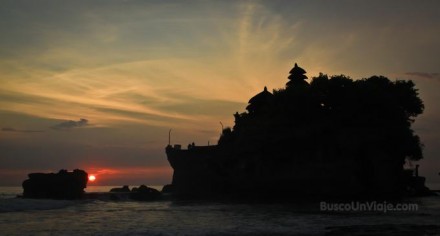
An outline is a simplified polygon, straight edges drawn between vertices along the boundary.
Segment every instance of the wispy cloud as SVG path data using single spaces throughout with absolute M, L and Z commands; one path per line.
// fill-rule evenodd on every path
M 0 139 L 16 143 L 21 157 L 32 157 L 24 165 L 55 166 L 51 153 L 64 153 L 63 162 L 71 161 L 73 167 L 82 160 L 102 159 L 101 165 L 113 162 L 120 169 L 122 164 L 132 162 L 139 166 L 149 159 L 167 165 L 162 145 L 168 143 L 168 129 L 173 128 L 172 141 L 176 143 L 217 141 L 220 121 L 227 126 L 233 125 L 233 113 L 243 111 L 247 101 L 266 86 L 270 89 L 283 87 L 287 81 L 288 72 L 296 61 L 307 70 L 309 78 L 321 72 L 332 74 L 344 73 L 359 78 L 376 73 L 383 74 L 398 71 L 400 77 L 404 71 L 436 71 L 440 39 L 437 1 L 419 5 L 406 0 L 396 11 L 388 12 L 396 3 L 383 1 L 369 1 L 344 4 L 322 1 L 190 1 L 183 3 L 175 1 L 127 1 L 109 0 L 105 5 L 86 1 L 59 1 L 48 8 L 46 4 L 31 4 L 8 1 L 0 10 L 0 87 L 0 122 L 2 127 Z M 127 148 L 119 152 L 106 146 L 91 154 L 87 148 L 67 148 L 62 152 L 50 151 L 63 146 L 54 144 L 85 143 L 95 148 L 105 145 L 120 145 Z M 439 81 L 438 73 L 408 72 L 405 77 Z M 34 150 L 24 151 L 27 145 L 40 146 L 45 143 L 47 147 L 37 159 Z M 18 132 L 40 131 L 32 129 L 56 130 L 42 133 L 37 141 L 32 135 L 18 135 Z M 431 110 L 439 99 L 426 99 L 425 103 Z M 143 161 L 126 160 L 135 154 Z M 67 135 L 57 131 L 79 129 Z M 146 159 L 144 154 L 153 152 L 152 148 L 158 151 Z M 145 148 L 134 152 L 134 146 Z M 147 144 L 145 140 L 156 141 Z
M 84 127 L 89 125 L 88 122 L 88 120 L 86 119 L 81 118 L 80 120 L 76 121 L 70 120 L 63 122 L 60 123 L 56 125 L 51 127 L 53 129 L 59 130 L 64 129 L 68 129 Z
M 436 73 L 420 72 L 408 72 L 404 74 L 406 75 L 416 77 L 416 78 L 427 79 L 440 81 L 440 73 Z
M 75 35 L 52 21 L 53 27 L 38 35 L 48 48 L 44 52 L 36 51 L 39 56 L 33 58 L 18 56 L 2 71 L 15 71 L 9 75 L 0 91 L 0 96 L 11 98 L 0 102 L 1 110 L 54 119 L 68 120 L 74 116 L 86 117 L 103 126 L 111 126 L 117 123 L 133 123 L 164 127 L 182 126 L 199 128 L 215 121 L 227 119 L 232 122 L 232 113 L 245 107 L 240 105 L 265 87 L 276 88 L 284 85 L 284 80 L 291 63 L 287 61 L 280 63 L 279 57 L 293 44 L 292 27 L 287 27 L 281 16 L 274 15 L 262 5 L 256 2 L 244 2 L 231 5 L 218 2 L 209 4 L 200 3 L 190 8 L 181 9 L 181 5 L 162 5 L 151 8 L 131 8 L 131 15 L 114 15 L 112 7 L 94 9 L 93 14 L 87 10 L 78 18 L 73 16 L 67 25 L 75 24 Z M 230 10 L 222 12 L 212 8 L 212 4 Z M 145 14 L 145 9 L 155 9 L 151 14 Z M 178 15 L 170 14 L 173 10 L 180 11 Z M 66 129 L 63 125 L 54 129 Z M 32 73 L 20 74 L 16 71 Z M 45 19 L 38 19 L 46 23 Z
M 40 133 L 45 131 L 41 130 L 25 130 L 17 129 L 9 127 L 6 127 L 2 128 L 2 131 L 7 132 L 12 132 L 27 133 Z

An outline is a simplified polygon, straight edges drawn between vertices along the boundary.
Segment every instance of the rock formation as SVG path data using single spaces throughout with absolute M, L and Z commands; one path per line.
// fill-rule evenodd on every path
M 125 185 L 121 188 L 114 188 L 110 190 L 110 197 L 108 197 L 112 200 L 129 200 L 146 201 L 150 201 L 157 200 L 161 199 L 162 193 L 157 190 L 153 188 L 148 187 L 145 185 L 141 185 L 138 187 L 134 187 L 130 190 L 129 185 Z
M 127 185 L 125 185 L 121 188 L 113 188 L 109 191 L 112 192 L 130 192 L 129 186 Z
M 81 199 L 84 193 L 84 188 L 86 188 L 88 179 L 88 174 L 82 170 L 76 169 L 72 172 L 68 172 L 67 170 L 61 170 L 57 173 L 32 173 L 28 175 L 29 179 L 25 180 L 22 185 L 23 189 L 23 198 L 38 198 L 61 199 Z
M 149 201 L 156 200 L 160 199 L 161 195 L 161 193 L 157 190 L 153 188 L 148 187 L 145 185 L 140 185 L 139 188 L 133 188 L 130 195 L 131 199 L 141 201 Z

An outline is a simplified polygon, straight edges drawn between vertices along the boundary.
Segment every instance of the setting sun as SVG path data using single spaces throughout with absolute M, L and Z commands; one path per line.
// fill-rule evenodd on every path
M 89 181 L 94 182 L 96 180 L 96 176 L 95 175 L 91 175 L 88 177 Z

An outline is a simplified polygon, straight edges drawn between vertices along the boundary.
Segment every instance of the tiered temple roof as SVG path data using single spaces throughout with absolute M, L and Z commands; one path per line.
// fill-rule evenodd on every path
M 307 78 L 306 74 L 305 76 L 306 71 L 302 68 L 297 65 L 297 63 L 295 63 L 294 67 L 290 70 L 288 78 L 290 80 L 286 85 L 287 88 L 294 86 L 309 84 L 305 81 Z

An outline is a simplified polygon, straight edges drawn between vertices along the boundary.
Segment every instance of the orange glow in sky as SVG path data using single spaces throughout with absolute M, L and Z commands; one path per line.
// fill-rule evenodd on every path
M 91 175 L 88 177 L 89 181 L 94 182 L 96 180 L 96 176 L 95 175 Z
M 103 168 L 97 167 L 83 168 L 88 170 L 89 174 L 89 185 L 138 185 L 142 184 L 151 185 L 160 185 L 171 182 L 172 172 L 172 168 L 167 166 L 163 167 L 155 166 L 157 167 L 132 167 L 128 168 L 124 167 L 114 168 Z
M 60 1 L 49 4 L 36 4 L 30 1 L 3 1 L 0 13 L 0 185 L 20 185 L 29 172 L 56 172 L 61 168 L 72 170 L 76 168 L 86 169 L 90 174 L 90 185 L 171 184 L 173 171 L 167 160 L 165 148 L 168 143 L 168 133 L 171 128 L 171 144 L 186 145 L 193 142 L 197 145 L 216 144 L 221 134 L 220 120 L 226 127 L 234 127 L 234 112 L 245 112 L 248 100 L 267 86 L 268 90 L 283 88 L 288 81 L 287 77 L 295 62 L 306 70 L 309 81 L 321 72 L 331 75 L 345 74 L 356 80 L 382 74 L 390 79 L 414 79 L 427 111 L 414 122 L 414 130 L 420 137 L 425 146 L 421 170 L 431 182 L 439 182 L 440 150 L 440 105 L 440 75 L 439 66 L 440 38 L 439 1 L 397 1 L 357 1 L 331 2 L 322 0 L 311 1 L 106 1 L 105 5 L 95 1 Z

